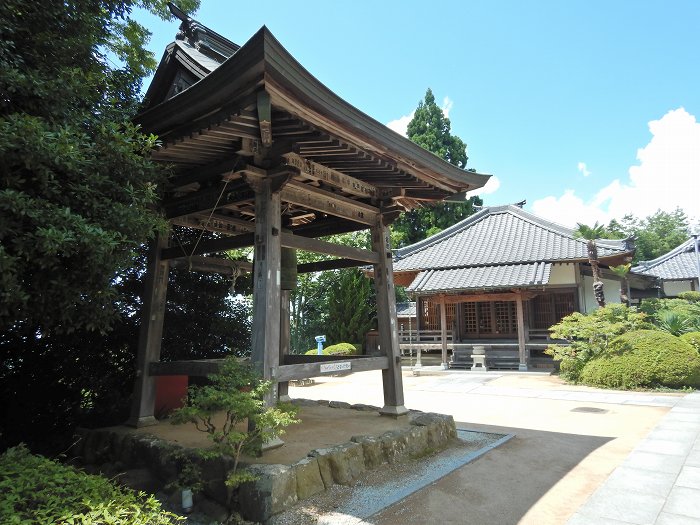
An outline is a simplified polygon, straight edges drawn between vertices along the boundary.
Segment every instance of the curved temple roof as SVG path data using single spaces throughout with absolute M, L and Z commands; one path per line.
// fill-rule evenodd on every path
M 298 163 L 310 162 L 356 181 L 355 186 L 364 184 L 376 190 L 370 197 L 332 189 L 343 197 L 370 204 L 394 202 L 405 208 L 417 207 L 423 201 L 434 201 L 483 186 L 490 176 L 457 168 L 422 148 L 363 113 L 333 93 L 301 66 L 264 26 L 241 47 L 192 20 L 184 18 L 178 40 L 169 46 L 148 91 L 145 109 L 134 120 L 147 132 L 157 134 L 163 142 L 162 147 L 153 153 L 153 159 L 175 165 L 175 176 L 170 188 L 172 196 L 181 197 L 189 192 L 198 193 L 203 186 L 212 186 L 225 175 L 250 163 L 263 151 L 270 159 L 295 154 Z M 296 210 L 296 217 L 307 215 L 315 210 Z M 302 177 L 299 182 L 317 184 Z

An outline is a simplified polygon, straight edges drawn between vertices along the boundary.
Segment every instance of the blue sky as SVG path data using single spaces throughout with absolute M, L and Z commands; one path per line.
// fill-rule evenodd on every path
M 196 19 L 241 45 L 265 24 L 292 55 L 330 89 L 375 119 L 400 130 L 429 87 L 450 118 L 453 132 L 468 144 L 469 167 L 497 178 L 483 197 L 488 206 L 528 199 L 526 208 L 566 225 L 606 220 L 631 212 L 644 217 L 659 208 L 669 211 L 680 205 L 696 222 L 700 217 L 700 100 L 700 2 L 696 1 L 459 1 L 301 1 L 242 2 L 229 0 L 203 0 Z M 176 33 L 179 24 L 141 15 L 137 18 L 153 32 L 150 48 L 158 58 Z

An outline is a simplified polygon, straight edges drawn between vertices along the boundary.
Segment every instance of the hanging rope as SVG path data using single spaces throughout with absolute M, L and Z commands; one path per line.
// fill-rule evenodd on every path
M 206 229 L 211 221 L 213 215 L 218 207 L 221 200 L 230 181 L 227 179 L 218 197 L 215 205 L 212 209 L 208 217 L 201 230 L 198 238 L 191 252 L 188 256 L 185 252 L 185 255 L 187 256 L 190 272 L 192 267 L 192 258 L 203 236 L 203 234 Z M 184 247 L 183 250 L 184 253 Z

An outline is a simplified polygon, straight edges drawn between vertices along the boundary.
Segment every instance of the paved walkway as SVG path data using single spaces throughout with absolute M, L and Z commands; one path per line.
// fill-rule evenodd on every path
M 700 393 L 696 392 L 682 398 L 623 462 L 572 517 L 568 522 L 569 525 L 621 525 L 625 524 L 684 525 L 700 525 Z

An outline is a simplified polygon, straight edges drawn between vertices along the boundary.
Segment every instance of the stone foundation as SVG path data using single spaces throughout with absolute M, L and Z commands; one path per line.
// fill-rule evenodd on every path
M 273 515 L 288 509 L 298 502 L 328 489 L 334 484 L 349 485 L 362 477 L 366 471 L 428 454 L 446 447 L 457 435 L 452 416 L 411 411 L 407 416 L 407 428 L 378 435 L 353 436 L 350 441 L 333 446 L 310 451 L 307 457 L 290 465 L 251 464 L 242 466 L 257 476 L 257 481 L 242 485 L 233 501 L 237 503 L 235 509 L 246 519 L 264 522 Z M 97 465 L 105 473 L 127 472 L 123 479 L 128 484 L 130 474 L 141 472 L 141 479 L 147 478 L 151 485 L 158 484 L 162 487 L 176 480 L 183 463 L 188 460 L 202 467 L 204 482 L 203 496 L 225 505 L 230 496 L 223 480 L 234 462 L 231 458 L 221 457 L 204 460 L 193 450 L 151 436 L 130 433 L 128 428 L 120 428 L 79 430 L 76 444 L 70 453 L 87 465 Z M 298 405 L 323 403 L 331 408 L 379 411 L 376 407 L 335 402 L 296 400 Z

